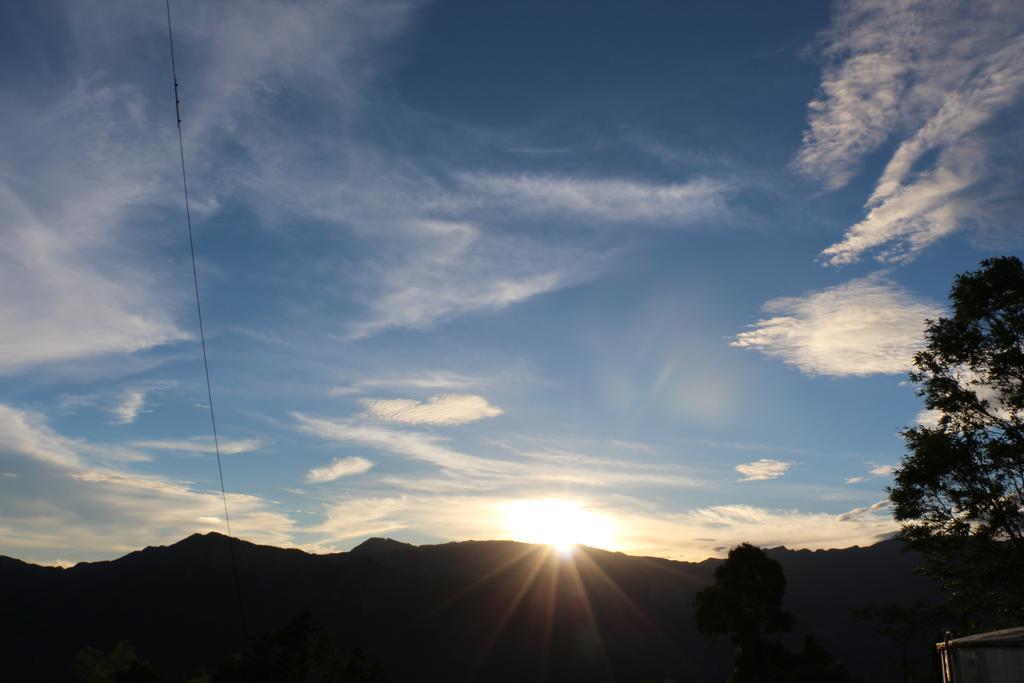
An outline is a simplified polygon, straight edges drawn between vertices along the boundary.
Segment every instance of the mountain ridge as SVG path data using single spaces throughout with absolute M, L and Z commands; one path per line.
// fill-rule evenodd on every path
M 231 536 L 215 531 L 194 533 L 170 544 L 148 546 L 111 559 L 85 560 L 66 566 L 34 562 L 7 555 L 0 554 L 0 562 L 7 560 L 35 567 L 63 570 L 72 569 L 80 565 L 93 565 L 118 561 L 139 553 L 198 545 L 203 542 L 217 542 L 224 543 L 231 541 L 257 548 L 268 548 L 287 552 L 296 551 L 313 557 L 330 557 L 349 554 L 366 555 L 402 550 L 453 546 L 461 544 L 517 544 L 523 546 L 543 547 L 544 545 L 506 539 L 473 539 L 432 544 L 415 544 L 386 537 L 371 536 L 348 550 L 324 553 L 316 553 L 300 548 L 284 547 L 258 543 L 236 536 Z M 866 549 L 886 544 L 902 544 L 896 537 L 886 537 L 870 545 L 862 546 L 857 544 L 840 548 L 790 548 L 784 545 L 766 547 L 765 551 L 770 555 L 782 553 L 806 553 L 815 555 Z M 722 562 L 725 558 L 713 556 L 698 560 L 681 560 L 651 555 L 634 555 L 622 551 L 610 550 L 592 546 L 578 545 L 578 548 L 639 559 L 646 559 L 693 565 Z
M 0 557 L 0 600 L 11 616 L 0 628 L 0 640 L 12 648 L 24 679 L 61 680 L 74 653 L 86 644 L 106 650 L 119 640 L 131 640 L 140 653 L 179 680 L 242 646 L 241 620 L 249 636 L 281 627 L 290 618 L 307 611 L 325 626 L 343 651 L 358 647 L 383 665 L 390 681 L 445 680 L 625 680 L 719 681 L 725 678 L 732 652 L 728 643 L 707 644 L 694 630 L 692 596 L 711 581 L 721 558 L 687 562 L 579 547 L 568 563 L 547 547 L 509 541 L 468 541 L 418 546 L 384 538 L 371 538 L 347 552 L 323 554 L 251 543 L 214 533 L 192 535 L 167 546 L 150 546 L 114 559 L 55 569 Z M 872 635 L 869 626 L 848 622 L 849 608 L 875 604 L 937 599 L 934 585 L 912 572 L 918 560 L 891 539 L 871 546 L 815 551 L 774 548 L 767 552 L 782 563 L 788 582 L 785 606 L 799 618 L 791 641 L 811 632 L 854 673 L 869 681 L 886 681 L 892 646 Z M 242 615 L 235 597 L 232 562 L 237 561 Z

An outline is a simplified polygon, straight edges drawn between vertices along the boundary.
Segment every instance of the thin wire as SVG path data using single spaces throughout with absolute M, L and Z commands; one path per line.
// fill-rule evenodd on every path
M 232 533 L 215 415 L 201 304 L 197 270 L 195 247 L 190 212 L 190 205 L 183 143 L 181 110 L 179 92 L 179 83 L 177 78 L 170 7 L 170 0 L 165 0 L 171 63 L 174 89 L 177 130 L 184 196 L 188 237 L 190 252 L 196 305 L 210 417 L 227 532 L 231 549 L 232 567 L 241 625 L 244 642 L 246 628 L 234 545 L 234 538 Z
M 201 344 L 210 416 L 224 510 L 228 537 L 232 537 L 221 459 L 210 377 L 198 281 L 194 241 L 190 213 L 190 205 L 183 148 L 179 91 L 179 83 L 176 76 L 173 39 L 171 25 L 169 0 L 165 0 L 167 12 L 172 74 L 174 85 L 177 127 L 188 233 L 195 297 Z

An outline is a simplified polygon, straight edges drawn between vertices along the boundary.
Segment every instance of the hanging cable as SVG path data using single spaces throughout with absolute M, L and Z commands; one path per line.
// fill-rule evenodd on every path
M 241 629 L 244 644 L 247 638 L 234 538 L 232 533 L 216 422 L 211 383 L 198 281 L 195 246 L 190 211 L 190 204 L 183 143 L 181 109 L 179 93 L 179 83 L 177 78 L 170 6 L 170 0 L 165 0 L 171 65 L 174 90 L 175 107 L 181 171 L 183 186 L 188 238 L 191 260 L 194 290 L 204 369 L 213 438 L 228 539 L 231 552 L 232 569 Z

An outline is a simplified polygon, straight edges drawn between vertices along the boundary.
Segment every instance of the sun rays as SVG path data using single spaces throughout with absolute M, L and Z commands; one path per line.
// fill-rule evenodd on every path
M 485 670 L 489 659 L 504 640 L 523 638 L 525 633 L 534 633 L 538 673 L 548 672 L 552 648 L 572 647 L 585 649 L 594 664 L 612 678 L 612 667 L 604 647 L 605 634 L 598 625 L 597 611 L 618 610 L 648 636 L 661 640 L 666 637 L 645 617 L 628 591 L 618 584 L 614 574 L 605 564 L 613 557 L 593 548 L 616 549 L 619 526 L 610 516 L 581 501 L 554 497 L 512 500 L 502 503 L 497 518 L 507 536 L 516 541 L 531 544 L 511 553 L 482 577 L 470 582 L 443 600 L 438 609 L 455 609 L 471 593 L 488 596 L 489 612 L 485 627 L 479 631 L 480 651 L 472 669 L 477 673 Z M 555 632 L 564 632 L 568 623 L 575 639 L 570 646 Z M 600 606 L 593 604 L 593 590 L 607 597 Z
M 617 527 L 611 517 L 588 509 L 579 502 L 554 498 L 510 501 L 502 506 L 504 529 L 512 539 L 523 542 L 550 545 L 562 558 L 570 556 L 577 544 L 608 549 L 616 549 L 615 531 Z

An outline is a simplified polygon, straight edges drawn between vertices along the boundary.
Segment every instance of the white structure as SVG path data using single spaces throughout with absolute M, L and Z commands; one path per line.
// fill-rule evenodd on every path
M 941 664 L 944 683 L 1024 683 L 1024 627 L 1019 627 L 948 640 L 937 644 Z

